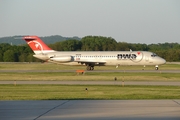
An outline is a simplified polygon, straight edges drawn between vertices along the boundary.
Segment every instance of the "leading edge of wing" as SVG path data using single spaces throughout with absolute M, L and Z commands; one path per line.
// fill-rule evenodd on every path
M 105 64 L 106 62 L 107 61 L 97 60 L 77 60 L 74 62 L 86 63 L 90 63 L 101 64 Z

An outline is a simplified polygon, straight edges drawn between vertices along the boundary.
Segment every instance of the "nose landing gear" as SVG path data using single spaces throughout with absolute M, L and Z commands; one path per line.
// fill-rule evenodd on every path
M 158 70 L 159 69 L 157 64 L 155 67 L 155 70 Z

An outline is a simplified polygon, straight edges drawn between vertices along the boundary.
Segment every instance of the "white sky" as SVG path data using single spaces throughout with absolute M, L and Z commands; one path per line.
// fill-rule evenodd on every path
M 100 36 L 111 37 L 118 41 L 132 43 L 144 43 L 148 44 L 155 43 L 176 42 L 180 43 L 180 0 L 0 0 L 0 37 L 19 35 L 36 35 L 41 36 L 60 35 L 66 37 L 71 37 L 75 36 L 82 37 L 89 35 L 95 35 Z

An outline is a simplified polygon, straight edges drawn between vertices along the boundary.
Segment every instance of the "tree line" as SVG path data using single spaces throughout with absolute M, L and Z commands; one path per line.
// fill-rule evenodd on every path
M 180 44 L 176 43 L 169 43 L 149 44 L 151 45 L 137 43 L 139 44 L 122 42 L 118 42 L 114 39 L 110 37 L 96 36 L 85 36 L 80 40 L 74 39 L 70 39 L 54 43 L 55 44 L 48 44 L 49 47 L 55 50 L 60 51 L 130 51 L 130 49 L 134 51 L 149 51 L 154 52 L 158 55 L 170 62 L 175 62 L 180 61 Z M 0 62 L 40 62 L 40 60 L 33 57 L 33 52 L 27 44 L 21 45 L 11 45 L 7 43 L 1 43 L 0 46 Z
M 80 40 L 81 38 L 75 36 L 73 37 L 65 37 L 58 35 L 51 35 L 53 36 L 49 36 L 39 37 L 47 44 L 49 44 L 65 40 L 73 39 Z M 20 45 L 25 44 L 27 43 L 23 40 L 21 39 L 25 36 L 20 35 L 19 36 L 15 36 L 5 37 L 0 38 L 0 44 L 3 43 L 8 43 L 12 45 Z

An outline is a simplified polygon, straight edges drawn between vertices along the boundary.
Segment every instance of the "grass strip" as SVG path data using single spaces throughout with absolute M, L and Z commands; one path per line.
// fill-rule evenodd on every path
M 146 86 L 136 85 L 123 86 L 117 85 L 15 85 L 0 85 L 0 100 L 131 100 L 152 99 L 180 99 L 180 86 L 150 86 L 144 85 Z

